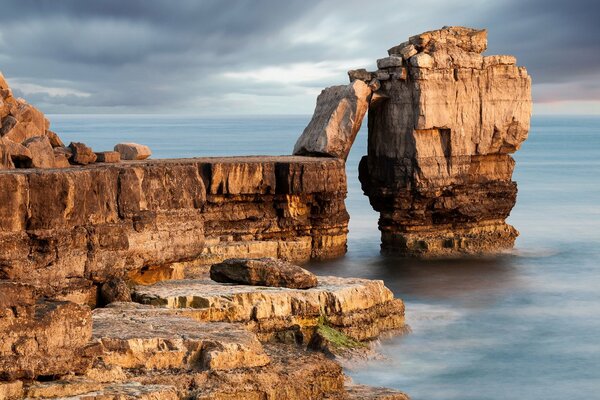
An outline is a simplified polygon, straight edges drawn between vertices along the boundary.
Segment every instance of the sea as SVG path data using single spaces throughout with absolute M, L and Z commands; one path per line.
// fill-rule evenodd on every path
M 406 320 L 413 330 L 410 334 L 383 339 L 377 346 L 384 358 L 350 366 L 347 372 L 356 383 L 397 388 L 411 395 L 413 400 L 502 400 L 512 398 L 527 400 L 600 399 L 600 117 L 560 116 L 534 116 L 528 140 L 515 155 L 516 167 L 513 178 L 518 184 L 518 199 L 508 221 L 520 231 L 514 252 L 494 258 L 421 261 L 380 255 L 380 236 L 377 227 L 378 217 L 361 191 L 358 179 L 358 161 L 366 153 L 367 131 L 364 123 L 347 162 L 348 188 L 347 208 L 351 216 L 347 255 L 334 261 L 310 263 L 307 267 L 318 274 L 362 277 L 382 280 L 406 304 Z M 242 155 L 288 155 L 311 116 L 200 117 L 151 115 L 50 115 L 53 128 L 66 141 L 83 141 L 97 150 L 111 150 L 115 143 L 129 141 L 150 145 L 154 158 Z

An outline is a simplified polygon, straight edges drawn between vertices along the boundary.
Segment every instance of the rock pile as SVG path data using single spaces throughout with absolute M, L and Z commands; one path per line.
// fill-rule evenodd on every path
M 50 129 L 50 123 L 43 113 L 21 98 L 15 98 L 2 73 L 0 73 L 0 169 L 29 168 L 65 168 L 74 165 L 85 165 L 96 162 L 117 162 L 121 159 L 128 160 L 139 160 L 147 158 L 151 155 L 150 149 L 146 146 L 133 143 L 122 143 L 115 146 L 115 152 L 95 153 L 89 147 L 82 143 L 70 143 L 67 148 L 58 135 Z

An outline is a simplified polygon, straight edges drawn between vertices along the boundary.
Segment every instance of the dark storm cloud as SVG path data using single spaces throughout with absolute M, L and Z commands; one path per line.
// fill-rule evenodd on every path
M 540 101 L 597 99 L 598 89 L 591 84 L 599 79 L 600 53 L 600 26 L 593 20 L 600 13 L 600 6 L 589 0 L 566 2 L 551 0 L 488 2 L 422 0 L 418 8 L 411 2 L 383 0 L 370 4 L 355 0 L 313 1 L 302 0 L 194 1 L 113 0 L 93 1 L 15 1 L 3 1 L 0 16 L 0 67 L 17 92 L 49 112 L 162 112 L 167 113 L 262 112 L 312 112 L 315 94 L 324 86 L 345 82 L 345 69 L 363 66 L 373 68 L 375 59 L 384 56 L 386 49 L 413 34 L 445 25 L 463 25 L 489 28 L 490 53 L 516 54 L 520 64 L 527 66 L 539 87 L 533 89 Z

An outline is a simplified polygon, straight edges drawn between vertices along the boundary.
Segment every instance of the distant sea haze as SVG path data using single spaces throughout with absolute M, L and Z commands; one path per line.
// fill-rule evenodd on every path
M 348 187 L 347 207 L 351 216 L 347 255 L 339 260 L 310 264 L 308 268 L 320 274 L 364 277 L 383 280 L 406 304 L 407 319 L 413 330 L 411 334 L 382 341 L 381 350 L 389 359 L 371 363 L 349 372 L 356 382 L 397 388 L 411 394 L 412 399 L 501 400 L 515 396 L 524 399 L 595 399 L 600 391 L 600 295 L 600 117 L 540 117 L 533 117 L 529 138 L 515 155 L 517 163 L 513 179 L 517 181 L 519 190 L 517 203 L 508 221 L 522 233 L 513 254 L 488 260 L 420 261 L 381 256 L 379 249 L 378 217 L 361 191 L 357 176 L 358 162 L 366 152 L 367 135 L 365 122 L 347 161 Z M 118 142 L 131 141 L 151 146 L 154 158 L 168 158 L 256 154 L 263 155 L 289 154 L 311 116 L 210 118 L 172 116 L 120 115 L 51 115 L 52 127 L 65 141 L 83 141 L 98 151 L 111 149 Z

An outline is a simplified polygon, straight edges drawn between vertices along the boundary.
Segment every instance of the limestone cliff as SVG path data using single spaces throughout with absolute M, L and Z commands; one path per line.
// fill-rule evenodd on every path
M 377 76 L 381 79 L 381 87 L 370 102 L 368 122 L 368 154 L 360 162 L 360 178 L 363 189 L 375 210 L 380 212 L 379 227 L 382 233 L 382 248 L 408 255 L 441 256 L 495 252 L 512 247 L 518 232 L 505 222 L 516 200 L 517 186 L 511 179 L 515 160 L 509 155 L 516 151 L 527 137 L 530 123 L 531 103 L 531 80 L 525 68 L 517 66 L 513 56 L 485 56 L 481 54 L 487 47 L 487 31 L 458 27 L 446 27 L 439 30 L 423 33 L 389 50 L 390 57 L 378 60 L 379 70 L 361 78 L 367 80 Z

